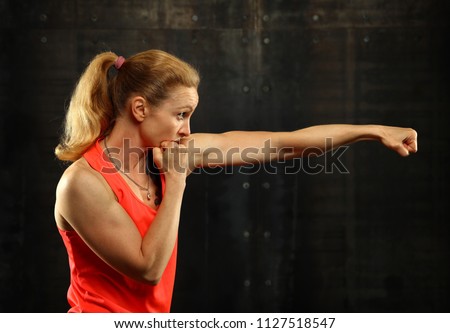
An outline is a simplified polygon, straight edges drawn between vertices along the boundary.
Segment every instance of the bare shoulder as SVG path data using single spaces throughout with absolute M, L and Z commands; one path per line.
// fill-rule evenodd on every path
M 87 208 L 90 203 L 107 202 L 116 199 L 113 192 L 102 175 L 91 167 L 84 158 L 80 158 L 69 166 L 64 172 L 57 185 L 56 191 L 55 214 L 56 221 L 59 227 L 66 230 L 71 229 L 70 224 L 68 221 L 73 213 Z
M 87 162 L 84 158 L 80 158 L 80 159 L 71 164 L 65 171 L 62 176 L 58 184 L 57 189 L 57 193 L 76 192 L 80 191 L 84 192 L 88 192 L 91 190 L 97 191 L 102 189 L 106 190 L 110 189 L 107 183 L 100 173 L 93 169 Z

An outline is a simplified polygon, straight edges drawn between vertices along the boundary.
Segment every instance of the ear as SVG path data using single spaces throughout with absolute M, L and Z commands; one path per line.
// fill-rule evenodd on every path
M 145 99 L 141 96 L 136 96 L 131 99 L 130 104 L 131 109 L 133 117 L 139 122 L 141 122 L 147 117 L 149 112 L 148 105 L 148 104 Z

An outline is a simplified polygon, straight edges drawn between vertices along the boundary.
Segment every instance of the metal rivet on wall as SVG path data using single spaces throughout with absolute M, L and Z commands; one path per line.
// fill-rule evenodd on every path
M 270 38 L 268 37 L 266 37 L 263 39 L 263 43 L 267 45 L 270 44 Z
M 46 14 L 44 13 L 42 14 L 41 14 L 39 18 L 41 22 L 46 22 L 48 18 Z
M 262 19 L 263 19 L 264 22 L 268 22 L 270 20 L 270 16 L 266 14 L 267 15 L 264 15 Z
M 370 42 L 370 38 L 367 34 L 363 39 L 363 40 L 365 43 L 369 43 Z
M 90 19 L 91 19 L 92 22 L 97 22 L 98 18 L 96 15 L 91 15 Z
M 243 232 L 244 239 L 245 238 L 249 238 L 250 236 L 250 232 L 246 230 Z
M 42 42 L 40 43 L 47 43 L 48 40 L 46 36 L 42 36 L 44 37 L 41 37 L 40 41 Z
M 245 93 L 249 93 L 250 91 L 250 87 L 246 85 L 245 84 L 242 88 L 242 91 Z
M 271 236 L 271 232 L 269 231 L 265 231 L 264 233 L 264 237 L 265 239 L 269 239 Z
M 251 283 L 252 282 L 248 279 L 244 280 L 244 285 L 245 287 L 249 287 Z
M 314 22 L 318 22 L 320 18 L 320 16 L 316 14 L 314 14 L 312 18 Z
M 250 183 L 248 182 L 244 182 L 242 185 L 244 189 L 249 189 L 250 185 Z
M 268 278 L 265 282 L 266 287 L 268 287 L 272 286 L 272 281 L 269 279 Z
M 261 89 L 264 93 L 266 93 L 270 92 L 270 87 L 267 85 L 263 85 Z
M 266 182 L 265 181 L 262 185 L 263 188 L 266 189 L 270 189 L 270 183 Z
M 191 21 L 197 22 L 198 20 L 198 16 L 194 14 L 191 19 L 193 20 Z

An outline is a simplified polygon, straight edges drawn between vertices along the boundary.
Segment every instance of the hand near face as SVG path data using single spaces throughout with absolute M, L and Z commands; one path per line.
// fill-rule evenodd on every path
M 164 173 L 167 181 L 176 180 L 180 181 L 185 179 L 188 174 L 189 169 L 187 149 L 185 145 L 174 141 L 163 141 L 160 147 L 153 148 L 153 158 L 156 165 L 160 171 Z

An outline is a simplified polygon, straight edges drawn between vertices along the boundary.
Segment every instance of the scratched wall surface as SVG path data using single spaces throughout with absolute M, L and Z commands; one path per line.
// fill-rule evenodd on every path
M 180 225 L 178 271 L 173 302 L 174 312 L 449 312 L 450 289 L 448 205 L 449 124 L 448 4 L 434 0 L 337 0 L 261 0 L 229 1 L 220 0 L 118 1 L 70 0 L 16 1 L 0 0 L 0 106 L 1 199 L 0 224 L 0 312 L 67 312 L 66 295 L 69 280 L 66 254 L 53 221 L 54 188 L 65 166 L 57 162 L 52 154 L 72 88 L 87 62 L 97 53 L 108 49 L 125 56 L 150 48 L 162 48 L 192 63 L 201 72 L 200 103 L 192 123 L 193 132 L 221 132 L 235 129 L 288 131 L 312 125 L 331 123 L 379 123 L 417 128 L 420 136 L 420 153 L 404 160 L 375 142 L 362 142 L 317 158 L 245 168 L 205 169 L 189 177 Z

